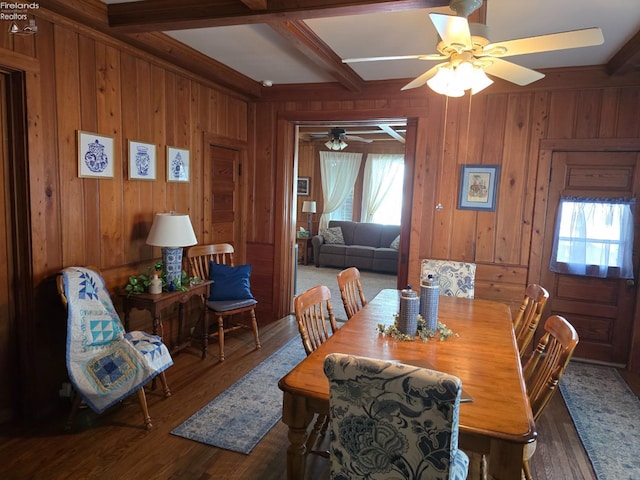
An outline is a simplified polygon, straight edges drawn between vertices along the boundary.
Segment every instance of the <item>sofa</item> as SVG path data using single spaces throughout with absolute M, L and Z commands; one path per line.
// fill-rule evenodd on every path
M 398 250 L 400 230 L 400 225 L 389 225 L 331 220 L 329 224 L 329 229 L 321 230 L 319 235 L 313 236 L 312 241 L 314 262 L 316 267 L 330 267 L 345 268 L 354 266 L 362 270 L 393 274 L 398 274 Z

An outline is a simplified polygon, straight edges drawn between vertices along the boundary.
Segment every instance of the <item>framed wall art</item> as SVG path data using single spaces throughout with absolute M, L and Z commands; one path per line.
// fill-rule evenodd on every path
M 460 189 L 458 209 L 494 211 L 496 207 L 497 187 L 499 181 L 500 165 L 462 165 L 461 170 Z
M 115 161 L 114 152 L 114 139 L 110 136 L 77 130 L 78 177 L 95 178 L 114 178 L 114 165 Z
M 190 150 L 167 146 L 167 182 L 189 182 L 190 160 Z
M 129 165 L 129 180 L 156 180 L 156 145 L 130 140 L 128 143 Z
M 298 177 L 297 182 L 297 195 L 305 196 L 309 196 L 310 194 L 310 177 Z

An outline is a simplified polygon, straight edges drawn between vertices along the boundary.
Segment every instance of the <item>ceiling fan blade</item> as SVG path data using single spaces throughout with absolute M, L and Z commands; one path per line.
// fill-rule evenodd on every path
M 406 90 L 419 87 L 425 84 L 427 80 L 428 80 L 436 74 L 438 69 L 443 65 L 447 64 L 447 62 L 443 62 L 436 65 L 400 89 L 402 90 Z
M 359 136 L 348 135 L 347 134 L 345 139 L 348 141 L 354 141 L 368 143 L 372 143 L 373 141 L 374 140 L 364 138 Z
M 586 29 L 563 32 L 500 42 L 490 44 L 484 47 L 482 55 L 502 57 L 534 53 L 591 46 L 599 45 L 603 43 L 604 39 L 600 28 L 590 28 Z
M 440 37 L 447 46 L 458 46 L 461 50 L 473 48 L 469 25 L 467 19 L 463 17 L 454 16 L 434 13 L 430 13 L 429 15 Z
M 427 60 L 441 60 L 449 58 L 439 54 L 426 54 L 424 55 L 416 55 L 394 56 L 367 57 L 357 58 L 350 58 L 341 60 L 344 63 L 353 63 L 375 61 L 400 60 L 414 59 Z
M 511 82 L 521 86 L 527 85 L 544 77 L 545 75 L 536 71 L 507 61 L 496 58 L 491 58 L 483 68 L 487 73 Z

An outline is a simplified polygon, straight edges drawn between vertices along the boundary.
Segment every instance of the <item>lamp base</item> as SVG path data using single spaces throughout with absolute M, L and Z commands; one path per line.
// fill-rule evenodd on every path
M 183 247 L 163 247 L 162 252 L 163 262 L 168 291 L 173 291 L 181 287 L 182 271 L 182 261 Z

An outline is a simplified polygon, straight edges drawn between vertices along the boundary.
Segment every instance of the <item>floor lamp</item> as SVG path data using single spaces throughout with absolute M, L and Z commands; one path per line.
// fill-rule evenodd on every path
M 150 231 L 147 238 L 146 243 L 150 245 L 162 247 L 162 258 L 167 287 L 171 291 L 175 290 L 181 287 L 182 272 L 182 257 L 183 247 L 190 246 L 197 244 L 197 240 L 188 214 L 170 213 L 162 213 L 156 214 Z
M 310 237 L 312 234 L 311 228 L 312 214 L 316 213 L 316 202 L 314 201 L 305 201 L 303 202 L 302 211 L 303 213 L 307 213 L 308 219 L 308 230 Z

